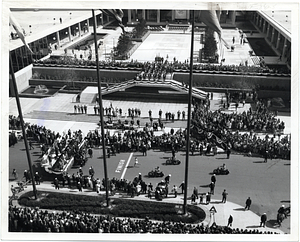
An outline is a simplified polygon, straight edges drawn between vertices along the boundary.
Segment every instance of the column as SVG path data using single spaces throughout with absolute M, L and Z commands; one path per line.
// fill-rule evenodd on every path
M 160 10 L 157 10 L 157 23 L 161 22 L 160 21 Z
M 90 32 L 89 26 L 90 28 L 89 24 L 89 20 L 87 18 L 87 26 L 86 24 L 87 28 L 87 32 Z
M 79 37 L 81 37 L 81 28 L 80 23 L 78 23 Z
M 142 13 L 142 18 L 145 19 L 146 19 L 145 14 L 145 10 L 143 8 Z
M 72 37 L 71 32 L 71 27 L 69 25 L 68 30 L 68 32 L 69 42 L 73 41 L 72 40 L 72 39 L 71 35 Z
M 57 46 L 60 47 L 60 38 L 59 31 L 57 31 L 56 34 L 57 42 Z
M 281 35 L 278 31 L 278 36 L 276 44 L 276 49 L 278 49 L 280 42 Z
M 267 33 L 267 37 L 268 39 L 270 28 L 270 24 L 268 22 Z
M 265 33 L 266 24 L 266 20 L 264 20 L 262 32 Z
M 131 23 L 132 19 L 131 21 L 131 9 L 128 9 L 128 23 Z
M 282 58 L 283 58 L 285 54 L 287 45 L 287 40 L 288 39 L 284 38 L 284 41 L 282 53 L 281 52 Z
M 271 43 L 273 43 L 275 30 L 273 27 L 271 38 Z
M 175 10 L 172 10 L 172 21 L 176 20 L 175 19 Z
M 231 21 L 234 26 L 235 23 L 236 15 L 236 11 L 231 11 Z

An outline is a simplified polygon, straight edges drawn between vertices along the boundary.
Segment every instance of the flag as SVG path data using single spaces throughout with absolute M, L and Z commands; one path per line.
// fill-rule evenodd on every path
M 17 33 L 19 37 L 22 41 L 23 43 L 32 54 L 33 54 L 32 50 L 30 48 L 25 39 L 25 33 L 24 29 L 23 29 L 15 18 L 10 10 L 9 11 L 9 22 L 13 27 Z
M 221 32 L 222 30 L 217 17 L 216 12 L 215 10 L 201 10 L 200 13 L 199 20 L 216 32 L 217 32 L 219 36 L 221 36 Z
M 125 28 L 122 22 L 122 19 L 124 15 L 123 11 L 120 9 L 101 9 L 102 12 L 107 15 L 110 16 L 114 17 L 118 22 L 119 25 L 122 29 L 123 33 L 125 32 Z

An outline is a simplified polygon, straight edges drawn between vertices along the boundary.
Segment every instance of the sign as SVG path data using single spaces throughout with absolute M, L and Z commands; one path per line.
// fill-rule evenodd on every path
M 209 211 L 212 213 L 217 213 L 217 212 L 214 206 L 213 205 Z

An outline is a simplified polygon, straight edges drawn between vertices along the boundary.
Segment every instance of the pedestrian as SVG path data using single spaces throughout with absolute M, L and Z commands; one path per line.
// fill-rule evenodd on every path
M 206 193 L 206 204 L 207 206 L 210 202 L 211 198 L 211 194 L 210 193 Z
M 246 203 L 245 210 L 248 210 L 246 209 L 250 210 L 250 207 L 252 202 L 249 196 L 248 199 L 247 198 Z
M 59 191 L 59 181 L 55 176 L 54 183 L 55 189 L 58 189 Z
M 175 184 L 172 189 L 173 194 L 174 193 L 176 199 L 177 195 L 177 186 Z
M 214 182 L 211 182 L 209 186 L 210 188 L 210 192 L 213 196 L 214 194 L 214 190 L 215 186 Z
M 227 152 L 226 150 L 227 155 L 227 159 L 231 158 L 230 157 L 231 151 L 230 147 L 227 147 Z
M 86 115 L 87 113 L 87 105 L 84 105 L 84 111 Z
M 182 111 L 182 120 L 185 120 L 185 111 Z
M 136 156 L 135 158 L 134 167 L 138 165 L 138 160 Z
M 74 113 L 77 113 L 77 105 L 74 105 Z
M 263 215 L 261 215 L 261 218 L 260 227 L 265 227 L 267 219 L 267 217 L 266 213 L 263 213 Z
M 226 203 L 227 199 L 228 192 L 227 194 L 226 190 L 225 188 L 222 194 L 222 203 Z
M 211 177 L 211 183 L 212 181 L 215 185 L 216 183 L 216 174 L 213 174 Z
M 78 189 L 81 193 L 82 191 L 82 186 L 80 181 L 78 181 L 77 186 Z
M 266 150 L 264 156 L 264 163 L 267 163 L 268 155 L 268 150 Z
M 36 185 L 40 185 L 40 176 L 38 172 L 36 172 L 34 178 L 35 176 L 35 179 Z
M 18 179 L 18 175 L 16 169 L 13 169 L 12 174 L 15 180 Z
M 92 179 L 95 173 L 93 166 L 92 165 L 89 169 L 89 174 L 91 177 Z
M 24 177 L 26 182 L 30 181 L 29 180 L 29 176 L 27 170 L 24 170 L 24 176 L 22 177 Z
M 235 37 L 233 36 L 232 41 L 233 45 L 235 42 Z
M 232 228 L 233 218 L 231 214 L 228 219 L 228 222 L 227 227 L 231 226 Z
M 179 110 L 178 109 L 177 116 L 177 120 L 181 119 L 180 118 L 181 111 Z
M 93 156 L 93 151 L 90 147 L 88 150 L 89 157 L 92 158 Z
M 29 146 L 30 150 L 33 149 L 35 148 L 32 146 L 32 142 L 33 141 L 29 140 Z
M 182 192 L 181 192 L 183 195 L 185 188 L 185 184 L 183 180 L 179 187 L 180 189 L 181 187 Z
M 202 204 L 203 202 L 203 194 L 200 194 L 200 200 L 199 204 Z
M 195 186 L 193 192 L 193 194 L 194 194 L 196 199 L 198 199 L 198 190 Z

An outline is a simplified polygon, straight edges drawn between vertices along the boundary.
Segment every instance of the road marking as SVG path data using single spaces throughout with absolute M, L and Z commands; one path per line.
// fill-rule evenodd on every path
M 131 153 L 129 157 L 125 167 L 122 174 L 120 179 L 123 179 L 127 170 L 128 165 L 133 155 L 133 153 Z
M 119 164 L 118 165 L 116 170 L 115 171 L 116 173 L 120 173 L 120 172 L 122 169 L 125 162 L 125 160 L 120 160 Z

